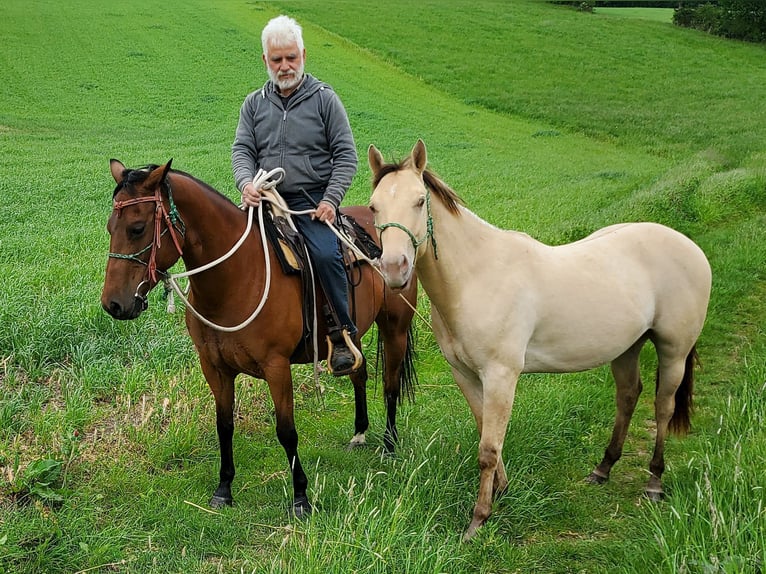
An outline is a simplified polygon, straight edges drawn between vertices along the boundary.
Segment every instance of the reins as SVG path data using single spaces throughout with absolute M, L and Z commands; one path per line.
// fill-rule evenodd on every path
M 196 310 L 190 302 L 178 283 L 177 279 L 189 277 L 207 270 L 218 265 L 233 255 L 244 242 L 249 235 L 252 227 L 254 209 L 251 205 L 248 210 L 248 219 L 246 228 L 241 237 L 226 254 L 200 267 L 180 273 L 168 275 L 165 281 L 172 288 L 171 295 L 173 291 L 178 295 L 195 317 L 208 327 L 224 332 L 236 332 L 248 326 L 260 313 L 268 297 L 271 281 L 271 264 L 268 252 L 268 244 L 265 229 L 262 206 L 260 204 L 258 210 L 260 235 L 264 248 L 265 270 L 265 287 L 260 301 L 250 316 L 238 325 L 228 327 L 220 325 L 209 320 Z M 261 169 L 254 178 L 253 183 L 257 188 L 266 189 L 273 189 L 284 177 L 284 169 L 276 168 L 268 172 Z M 171 298 L 168 304 L 169 311 L 174 305 Z M 270 179 L 276 175 L 280 176 L 275 180 Z

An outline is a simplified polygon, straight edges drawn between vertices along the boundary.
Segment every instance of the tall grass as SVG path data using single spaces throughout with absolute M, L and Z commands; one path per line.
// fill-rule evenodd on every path
M 764 380 L 766 158 L 763 47 L 730 42 L 655 22 L 586 14 L 538 2 L 477 1 L 356 3 L 334 0 L 318 3 L 170 0 L 161 7 L 147 0 L 105 6 L 80 0 L 63 3 L 9 0 L 0 8 L 3 45 L 0 58 L 0 310 L 0 572 L 677 572 L 753 572 L 764 567 Z M 150 309 L 134 322 L 113 322 L 98 305 L 109 240 L 105 228 L 114 183 L 107 170 L 110 156 L 135 166 L 169 160 L 235 199 L 228 152 L 242 98 L 267 79 L 260 60 L 259 33 L 267 19 L 283 11 L 296 16 L 305 27 L 309 71 L 333 85 L 346 103 L 362 161 L 347 203 L 366 203 L 370 190 L 365 148 L 374 142 L 388 159 L 399 159 L 423 136 L 432 167 L 464 197 L 471 209 L 497 226 L 519 229 L 551 243 L 570 241 L 615 221 L 649 219 L 669 224 L 694 238 L 706 250 L 714 270 L 713 298 L 699 348 L 702 358 L 691 437 L 667 442 L 667 502 L 653 506 L 640 499 L 653 440 L 651 384 L 639 402 L 623 456 L 609 484 L 595 490 L 581 481 L 603 454 L 613 419 L 613 383 L 606 367 L 582 374 L 525 376 L 521 382 L 504 452 L 511 487 L 475 541 L 461 545 L 478 485 L 475 425 L 426 324 L 418 323 L 417 401 L 400 409 L 398 457 L 381 457 L 383 414 L 380 385 L 371 384 L 369 448 L 346 452 L 352 431 L 353 399 L 348 380 L 323 377 L 324 396 L 318 397 L 308 370 L 296 366 L 296 417 L 315 515 L 304 523 L 288 519 L 290 480 L 274 431 L 273 410 L 265 383 L 242 376 L 237 387 L 235 507 L 210 513 L 205 504 L 217 480 L 218 456 L 213 405 L 180 314 L 167 315 L 161 292 L 150 294 Z M 647 348 L 642 376 L 651 381 L 654 358 Z

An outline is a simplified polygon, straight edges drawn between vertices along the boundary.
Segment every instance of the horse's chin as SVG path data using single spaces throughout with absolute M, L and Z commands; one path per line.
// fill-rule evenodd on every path
M 398 293 L 405 290 L 409 288 L 413 276 L 412 273 L 409 273 L 405 276 L 398 276 L 394 278 L 390 277 L 386 277 L 385 280 L 388 287 L 393 291 Z

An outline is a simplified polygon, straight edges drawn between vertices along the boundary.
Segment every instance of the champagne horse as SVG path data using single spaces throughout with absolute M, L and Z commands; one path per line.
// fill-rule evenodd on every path
M 215 507 L 232 503 L 231 486 L 235 473 L 233 449 L 235 378 L 240 372 L 266 380 L 275 407 L 277 436 L 286 453 L 293 483 L 292 511 L 299 517 L 312 511 L 306 492 L 308 482 L 298 454 L 298 436 L 294 421 L 292 363 L 311 363 L 315 354 L 301 342 L 305 339 L 301 278 L 283 273 L 273 249 L 268 249 L 261 233 L 243 234 L 248 227 L 248 215 L 212 187 L 186 173 L 171 169 L 170 164 L 128 170 L 120 161 L 111 160 L 111 173 L 117 184 L 113 196 L 113 208 L 107 227 L 112 239 L 101 299 L 102 306 L 114 319 L 135 319 L 146 309 L 148 292 L 163 278 L 168 279 L 168 269 L 181 257 L 188 270 L 200 269 L 230 253 L 228 258 L 190 277 L 186 324 L 198 354 L 201 367 L 215 400 L 216 424 L 220 447 L 220 481 L 209 503 Z M 413 377 L 411 325 L 417 293 L 414 285 L 400 296 L 391 292 L 367 263 L 354 269 L 353 307 L 360 338 L 375 322 L 378 327 L 379 355 L 383 365 L 384 395 L 387 412 L 385 447 L 391 452 L 397 439 L 396 408 L 403 395 L 411 395 Z M 367 362 L 350 375 L 355 395 L 355 433 L 351 445 L 363 444 L 368 422 L 366 396 Z M 370 210 L 360 206 L 343 209 L 374 236 Z M 319 321 L 317 337 L 319 356 L 326 356 L 326 325 Z M 318 309 L 324 299 L 319 293 Z M 276 270 L 267 277 L 266 269 Z M 241 240 L 239 249 L 231 248 Z
M 523 233 L 502 230 L 488 224 L 464 207 L 457 194 L 427 168 L 426 147 L 420 139 L 403 162 L 388 165 L 373 145 L 367 154 L 373 175 L 373 191 L 370 202 L 383 247 L 379 265 L 390 287 L 410 289 L 417 275 L 432 304 L 432 324 L 435 336 L 471 409 L 479 431 L 480 487 L 466 539 L 471 538 L 490 515 L 493 495 L 504 490 L 508 483 L 501 454 L 519 375 L 534 372 L 557 373 L 583 371 L 609 362 L 616 384 L 616 416 L 612 436 L 604 456 L 587 479 L 593 483 L 605 483 L 614 464 L 620 458 L 629 423 L 642 388 L 639 372 L 639 354 L 646 341 L 651 339 L 658 356 L 655 408 L 656 438 L 646 493 L 651 499 L 661 499 L 665 441 L 668 430 L 684 434 L 689 428 L 696 343 L 706 316 L 711 286 L 711 268 L 701 249 L 687 237 L 667 227 L 651 223 L 627 223 L 608 226 L 579 241 L 555 247 L 544 245 Z

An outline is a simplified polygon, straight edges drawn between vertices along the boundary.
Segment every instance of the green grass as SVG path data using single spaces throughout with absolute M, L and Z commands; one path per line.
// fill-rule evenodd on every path
M 623 8 L 599 7 L 594 10 L 594 14 L 630 18 L 667 23 L 672 23 L 673 19 L 674 9 L 670 8 Z
M 316 2 L 177 1 L 134 0 L 105 7 L 83 0 L 61 3 L 9 0 L 0 8 L 3 49 L 0 53 L 0 487 L 0 572 L 627 572 L 754 572 L 766 561 L 765 481 L 766 233 L 766 102 L 763 46 L 731 42 L 656 22 L 590 14 L 537 2 L 474 1 L 357 3 L 340 0 Z M 461 545 L 478 486 L 474 422 L 426 325 L 418 324 L 418 400 L 400 409 L 400 453 L 393 459 L 381 457 L 383 414 L 380 384 L 371 387 L 370 448 L 345 452 L 352 433 L 353 399 L 349 381 L 323 378 L 326 394 L 318 399 L 308 369 L 296 368 L 296 414 L 301 451 L 317 513 L 306 523 L 288 520 L 289 476 L 274 430 L 273 410 L 265 383 L 244 377 L 238 382 L 234 506 L 213 514 L 203 509 L 217 481 L 218 457 L 213 405 L 180 313 L 166 315 L 161 292 L 151 293 L 149 310 L 134 322 L 114 322 L 99 307 L 108 242 L 105 227 L 113 185 L 107 162 L 113 156 L 132 166 L 169 160 L 235 198 L 228 153 L 243 96 L 265 81 L 258 38 L 264 22 L 283 10 L 304 24 L 309 71 L 333 85 L 346 103 L 362 162 L 347 203 L 365 203 L 371 193 L 365 149 L 374 142 L 388 159 L 400 159 L 421 136 L 428 146 L 430 165 L 463 196 L 472 210 L 497 226 L 519 229 L 551 243 L 570 241 L 615 221 L 648 219 L 668 224 L 695 238 L 712 260 L 714 282 L 708 322 L 698 345 L 704 366 L 698 374 L 693 434 L 667 442 L 667 503 L 653 506 L 640 499 L 651 449 L 653 353 L 644 352 L 645 386 L 622 459 L 604 488 L 590 488 L 581 481 L 599 460 L 612 428 L 614 392 L 608 367 L 581 374 L 525 376 L 521 381 L 504 451 L 511 487 L 475 541 Z

